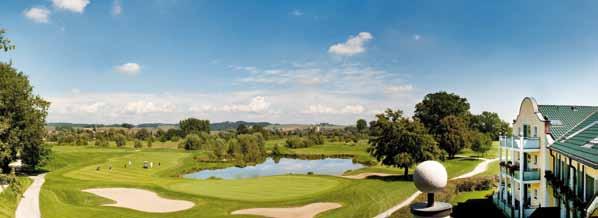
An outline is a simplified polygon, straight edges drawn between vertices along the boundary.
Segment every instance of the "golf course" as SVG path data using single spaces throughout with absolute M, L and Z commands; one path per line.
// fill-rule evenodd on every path
M 416 189 L 411 181 L 404 181 L 400 179 L 371 178 L 367 179 L 349 179 L 336 176 L 314 175 L 282 175 L 242 179 L 223 180 L 219 179 L 189 179 L 180 177 L 190 169 L 199 169 L 231 166 L 226 163 L 219 164 L 198 162 L 194 159 L 206 154 L 198 151 L 185 151 L 174 148 L 150 148 L 142 149 L 128 148 L 105 148 L 74 146 L 54 146 L 52 150 L 54 156 L 44 169 L 48 171 L 40 198 L 41 212 L 44 217 L 163 217 L 164 213 L 153 213 L 120 207 L 102 205 L 114 203 L 114 201 L 82 190 L 90 189 L 111 188 L 132 188 L 146 190 L 156 193 L 163 198 L 190 202 L 195 206 L 184 210 L 168 213 L 168 217 L 254 217 L 246 215 L 230 215 L 233 211 L 252 208 L 296 207 L 319 202 L 334 202 L 343 206 L 318 214 L 318 217 L 372 217 L 407 198 Z M 342 154 L 366 155 L 365 146 L 354 146 L 335 144 L 327 144 L 307 149 L 289 149 L 284 152 L 299 154 L 333 155 L 337 149 Z M 462 174 L 473 169 L 480 161 L 476 159 L 466 158 L 456 158 L 443 162 L 450 177 Z M 372 166 L 349 172 L 355 174 L 366 172 L 375 172 L 400 174 L 403 170 L 380 166 Z M 152 161 L 155 167 L 147 169 L 143 167 L 143 161 Z

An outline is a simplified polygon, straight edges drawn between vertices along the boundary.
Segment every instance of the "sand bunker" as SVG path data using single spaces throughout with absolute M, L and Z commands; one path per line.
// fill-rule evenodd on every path
M 312 203 L 301 207 L 279 208 L 256 208 L 246 209 L 234 211 L 230 214 L 237 215 L 256 215 L 274 218 L 313 218 L 318 214 L 326 211 L 342 207 L 342 205 L 337 203 Z
M 392 176 L 396 176 L 397 174 L 378 173 L 377 173 L 360 173 L 360 174 L 344 176 L 342 176 L 340 177 L 351 179 L 365 179 L 371 176 L 381 177 Z
M 116 204 L 106 204 L 102 206 L 110 206 L 127 208 L 144 212 L 161 213 L 175 212 L 188 209 L 194 206 L 192 202 L 180 200 L 173 200 L 162 198 L 153 192 L 140 189 L 124 188 L 98 188 L 96 189 L 87 189 L 83 191 L 116 201 Z

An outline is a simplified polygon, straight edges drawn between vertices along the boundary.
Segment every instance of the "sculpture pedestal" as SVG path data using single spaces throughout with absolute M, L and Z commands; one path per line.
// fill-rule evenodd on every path
M 411 211 L 412 215 L 416 218 L 449 218 L 452 212 L 452 205 L 444 202 L 434 202 L 432 206 L 430 206 L 426 203 L 416 203 L 411 206 Z

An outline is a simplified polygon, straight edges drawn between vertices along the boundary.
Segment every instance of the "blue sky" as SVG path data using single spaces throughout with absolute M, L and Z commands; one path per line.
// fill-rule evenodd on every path
M 6 0 L 0 8 L 0 27 L 6 30 L 18 49 L 7 54 L 0 54 L 0 61 L 13 61 L 14 66 L 28 74 L 37 92 L 52 103 L 47 121 L 114 123 L 173 122 L 192 116 L 216 121 L 233 120 L 266 121 L 281 123 L 313 123 L 326 122 L 349 124 L 362 117 L 368 119 L 386 108 L 401 109 L 411 116 L 415 104 L 427 93 L 444 90 L 469 98 L 474 113 L 486 110 L 498 112 L 505 120 L 513 119 L 524 96 L 533 96 L 542 104 L 567 104 L 598 105 L 597 65 L 598 51 L 598 1 L 502 1 L 493 3 L 477 1 L 284 1 L 99 0 Z

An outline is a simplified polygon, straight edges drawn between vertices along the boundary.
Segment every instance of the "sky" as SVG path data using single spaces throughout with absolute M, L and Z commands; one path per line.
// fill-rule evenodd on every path
M 0 61 L 11 61 L 14 67 L 28 75 L 36 93 L 51 102 L 47 121 L 85 123 L 144 123 L 151 122 L 174 123 L 188 117 L 208 119 L 213 122 L 242 120 L 309 124 L 325 122 L 339 124 L 353 124 L 357 118 L 372 119 L 387 108 L 402 109 L 408 117 L 413 114 L 414 107 L 426 94 L 439 91 L 453 92 L 468 99 L 473 113 L 495 111 L 506 121 L 514 120 L 521 100 L 530 95 L 542 104 L 598 105 L 598 1 L 345 1 L 281 1 L 120 0 L 3 0 L 0 7 L 0 25 L 16 46 L 16 50 L 0 54 Z

